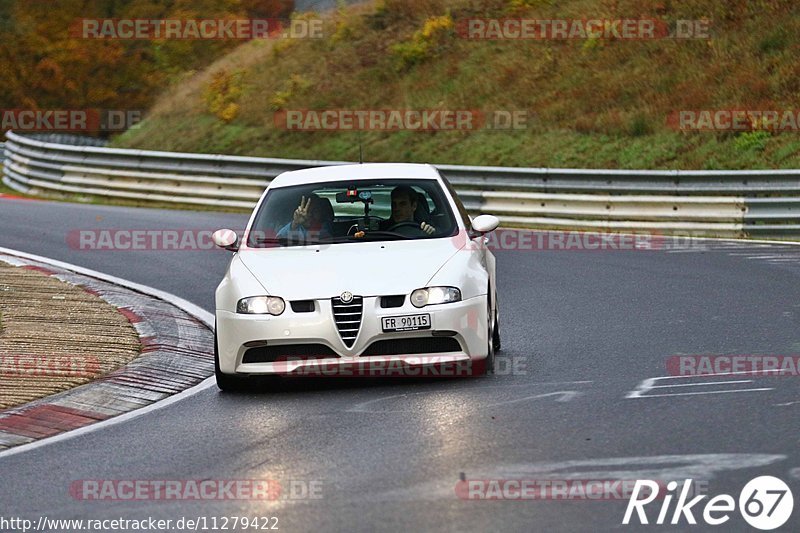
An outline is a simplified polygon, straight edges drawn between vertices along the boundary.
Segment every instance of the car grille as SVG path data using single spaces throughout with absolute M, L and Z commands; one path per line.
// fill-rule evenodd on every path
M 402 339 L 386 339 L 373 342 L 361 355 L 361 357 L 388 355 L 407 355 L 452 352 L 456 352 L 463 351 L 457 339 L 450 337 L 413 337 Z
M 330 348 L 322 344 L 294 344 L 290 345 L 269 345 L 250 348 L 245 352 L 242 363 L 269 363 L 291 359 L 318 359 L 338 357 L 336 353 Z
M 359 296 L 354 296 L 352 301 L 348 304 L 343 303 L 340 298 L 332 298 L 333 315 L 339 333 L 344 343 L 348 348 L 352 348 L 358 335 L 361 323 L 363 312 L 363 298 Z

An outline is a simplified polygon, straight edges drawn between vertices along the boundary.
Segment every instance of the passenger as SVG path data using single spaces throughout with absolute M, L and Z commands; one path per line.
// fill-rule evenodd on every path
M 278 231 L 277 238 L 300 242 L 313 241 L 331 237 L 333 233 L 332 225 L 334 214 L 329 200 L 322 198 L 315 194 L 307 196 L 302 196 L 299 205 L 294 211 L 292 220 Z

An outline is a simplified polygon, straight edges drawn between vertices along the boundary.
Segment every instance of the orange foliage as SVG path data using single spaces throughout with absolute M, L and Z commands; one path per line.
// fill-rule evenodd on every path
M 82 39 L 75 35 L 80 19 L 107 18 L 124 19 L 199 18 L 287 18 L 294 6 L 293 0 L 146 0 L 139 2 L 106 2 L 102 0 L 3 0 L 0 4 L 0 75 L 3 89 L 0 93 L 0 109 L 119 109 L 142 110 L 147 109 L 168 82 L 184 73 L 201 69 L 243 41 L 235 40 L 104 40 Z

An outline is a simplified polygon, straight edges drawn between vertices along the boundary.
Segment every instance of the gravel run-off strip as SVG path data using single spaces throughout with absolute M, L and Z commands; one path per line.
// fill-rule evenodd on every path
M 130 288 L 34 260 L 0 253 L 0 427 L 0 451 L 62 433 L 141 408 L 195 386 L 213 374 L 213 331 L 196 317 L 166 301 Z
M 65 282 L 33 266 L 14 266 L 0 261 L 0 385 L 0 409 L 18 405 L 81 385 L 122 366 L 141 354 L 141 348 L 138 333 L 126 316 L 97 295 L 82 288 Z

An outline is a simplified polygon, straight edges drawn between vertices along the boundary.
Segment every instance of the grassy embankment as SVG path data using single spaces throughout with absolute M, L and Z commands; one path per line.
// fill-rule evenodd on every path
M 315 159 L 354 160 L 358 157 L 358 134 L 351 132 L 293 132 L 274 127 L 274 113 L 288 109 L 440 109 L 527 110 L 534 114 L 526 131 L 430 132 L 366 132 L 363 136 L 365 160 L 495 165 L 606 168 L 699 169 L 792 168 L 800 167 L 800 133 L 773 134 L 765 131 L 742 133 L 675 132 L 666 125 L 666 117 L 676 109 L 792 109 L 800 92 L 800 5 L 790 0 L 735 0 L 711 3 L 701 0 L 618 0 L 574 0 L 552 3 L 545 0 L 386 0 L 373 5 L 343 9 L 327 17 L 324 39 L 247 42 L 190 79 L 166 88 L 141 125 L 114 140 L 118 147 Z M 586 19 L 654 17 L 668 21 L 707 18 L 712 19 L 712 39 L 638 41 L 610 40 L 532 41 L 483 41 L 462 39 L 450 23 L 476 16 Z

